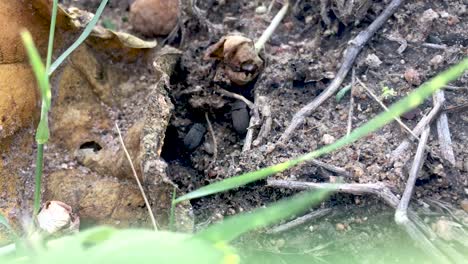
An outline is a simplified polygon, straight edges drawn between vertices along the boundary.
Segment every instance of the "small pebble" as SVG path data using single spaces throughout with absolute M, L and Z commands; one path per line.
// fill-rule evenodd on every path
M 255 10 L 255 13 L 261 15 L 261 14 L 265 14 L 267 11 L 267 7 L 263 5 L 258 6 Z
M 355 197 L 354 201 L 355 199 L 355 204 L 359 205 L 361 203 L 361 199 L 360 201 L 359 197 L 355 196 Z
M 432 227 L 436 234 L 441 238 L 447 241 L 453 240 L 455 236 L 455 232 L 453 223 L 450 221 L 443 219 L 439 219 Z
M 283 239 L 279 239 L 276 241 L 276 245 L 279 249 L 280 248 L 284 247 L 285 243 L 285 240 Z
M 382 62 L 378 56 L 374 54 L 370 54 L 366 57 L 365 61 L 366 65 L 370 68 L 376 69 L 377 68 L 382 64 Z
M 430 60 L 430 64 L 433 66 L 440 65 L 443 61 L 444 59 L 442 55 L 436 55 Z
M 418 86 L 422 83 L 420 74 L 416 69 L 412 68 L 409 68 L 405 71 L 404 76 L 405 80 L 410 84 Z
M 322 138 L 322 143 L 327 145 L 329 144 L 333 144 L 331 143 L 335 142 L 335 137 L 332 137 L 334 136 L 328 134 L 324 134 Z
M 339 224 L 336 224 L 336 230 L 339 231 L 344 231 L 346 228 L 347 227 L 343 224 L 341 223 L 337 223 Z
M 460 201 L 460 205 L 463 210 L 468 213 L 468 199 L 462 199 L 464 200 Z

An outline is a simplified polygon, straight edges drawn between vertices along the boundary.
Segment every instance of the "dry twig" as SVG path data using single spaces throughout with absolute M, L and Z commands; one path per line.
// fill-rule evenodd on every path
M 395 208 L 399 202 L 398 198 L 391 192 L 389 188 L 382 183 L 369 183 L 365 184 L 349 183 L 338 184 L 328 183 L 322 183 L 304 182 L 284 180 L 279 180 L 267 179 L 267 186 L 284 188 L 296 190 L 304 190 L 315 189 L 319 190 L 324 189 L 332 189 L 336 192 L 346 193 L 358 195 L 367 194 L 373 194 L 383 199 L 386 203 Z
M 449 114 L 458 113 L 468 110 L 468 103 L 464 103 L 464 104 L 448 107 L 445 107 L 443 111 Z
M 258 108 L 255 104 L 253 109 L 252 107 L 251 109 L 252 115 L 249 122 L 249 125 L 244 142 L 243 148 L 242 151 L 244 152 L 250 150 L 251 148 L 252 143 L 253 139 L 254 128 L 259 125 L 261 121 L 260 116 L 258 109 Z
M 244 141 L 243 152 L 250 150 L 252 144 L 254 128 L 260 124 L 261 120 L 259 110 L 257 106 L 252 102 L 243 96 L 235 93 L 233 93 L 221 88 L 219 88 L 215 91 L 217 91 L 223 95 L 232 98 L 243 101 L 250 108 L 251 112 L 251 118 L 249 122 L 249 125 L 247 133 Z
M 420 135 L 425 127 L 430 124 L 443 108 L 441 103 L 439 102 L 434 102 L 434 106 L 430 112 L 420 120 L 420 121 L 415 127 L 412 131 L 414 135 Z M 393 150 L 390 157 L 392 161 L 396 161 L 400 157 L 401 157 L 410 145 L 410 143 L 412 138 L 408 139 L 406 139 L 394 150 Z
M 434 49 L 445 50 L 447 49 L 447 45 L 443 45 L 431 43 L 422 43 L 421 46 Z
M 412 223 L 408 217 L 408 208 L 415 184 L 416 180 L 421 169 L 424 163 L 425 157 L 425 148 L 429 135 L 431 127 L 427 126 L 422 133 L 418 146 L 417 150 L 409 175 L 404 192 L 396 210 L 395 215 L 395 222 L 399 225 L 416 241 L 422 244 L 422 248 L 431 254 L 434 250 L 438 251 L 430 241 L 422 233 L 417 230 L 416 226 Z
M 464 257 L 452 249 L 439 243 L 433 243 L 438 241 L 433 241 L 417 228 L 421 228 L 421 223 L 416 222 L 408 216 L 409 209 L 409 204 L 418 175 L 424 163 L 426 146 L 430 131 L 430 127 L 426 126 L 422 133 L 411 169 L 409 175 L 404 192 L 395 213 L 395 222 L 402 227 L 415 242 L 428 254 L 445 263 L 450 259 L 456 263 Z M 439 247 L 435 246 L 438 244 Z
M 318 219 L 325 216 L 329 214 L 332 210 L 331 208 L 327 208 L 323 209 L 318 209 L 311 212 L 295 219 L 284 224 L 275 227 L 271 229 L 266 232 L 268 234 L 277 234 L 286 231 L 303 224 L 310 221 Z
M 145 202 L 150 217 L 155 231 L 158 231 L 158 227 L 149 202 L 145 193 L 143 186 L 142 186 L 135 169 L 134 165 L 130 156 L 129 152 L 128 152 L 123 140 L 120 129 L 117 123 L 115 123 L 116 128 L 118 133 L 120 142 L 127 158 L 129 162 L 134 176 L 136 180 Z
M 256 108 L 254 103 L 249 100 L 243 96 L 232 92 L 230 92 L 224 89 L 220 88 L 219 87 L 216 91 L 225 96 L 239 100 L 240 100 L 247 104 L 247 105 L 251 110 L 255 108 Z
M 343 176 L 347 177 L 347 178 L 351 177 L 351 174 L 343 168 L 332 165 L 315 159 L 311 160 L 310 162 L 313 164 L 317 166 L 323 167 L 325 169 L 329 171 L 331 171 Z
M 449 85 L 445 85 L 444 88 L 445 90 L 458 91 L 468 90 L 468 87 L 461 87 Z
M 205 112 L 205 117 L 207 124 L 209 133 L 210 133 L 212 139 L 213 147 L 213 155 L 212 160 L 210 164 L 210 167 L 216 162 L 217 158 L 217 153 L 218 155 L 217 148 L 217 142 L 213 128 L 207 112 Z
M 325 189 L 328 190 L 332 189 L 336 192 L 348 193 L 357 195 L 368 194 L 376 195 L 384 200 L 387 204 L 393 208 L 397 208 L 400 202 L 398 198 L 382 183 L 371 183 L 363 184 L 347 183 L 341 184 L 321 183 L 303 182 L 284 180 L 277 180 L 267 179 L 267 186 L 292 189 L 297 190 L 308 190 L 312 189 L 321 190 Z M 432 256 L 440 263 L 449 263 L 448 259 L 458 260 L 462 258 L 459 253 L 455 252 L 452 248 L 438 241 L 436 235 L 412 210 L 408 209 L 408 216 L 410 220 L 411 230 L 417 233 L 418 236 L 426 236 L 425 241 L 429 241 L 430 246 L 426 245 L 423 245 L 423 249 Z M 438 247 L 432 244 L 436 243 Z
M 271 109 L 268 100 L 268 98 L 264 96 L 258 96 L 258 98 L 256 104 L 260 106 L 263 119 L 263 123 L 261 128 L 257 137 L 253 142 L 253 146 L 258 146 L 261 144 L 262 140 L 268 136 L 271 131 L 272 126 L 272 122 Z
M 448 161 L 454 166 L 456 162 L 454 152 L 452 147 L 452 143 L 450 131 L 449 127 L 447 114 L 443 111 L 439 116 L 436 123 L 437 125 L 437 129 L 440 149 L 442 157 Z M 439 104 L 444 105 L 445 99 L 444 91 L 439 89 L 433 96 L 434 102 Z
M 352 121 L 354 109 L 354 103 L 355 77 L 355 68 L 353 68 L 352 71 L 352 78 L 350 96 L 350 102 L 348 115 L 347 130 L 347 134 L 348 136 L 351 132 L 352 128 Z
M 376 32 L 398 8 L 404 0 L 392 0 L 384 10 L 371 24 L 367 29 L 361 32 L 352 40 L 350 42 L 349 46 L 346 51 L 343 60 L 342 65 L 335 77 L 328 87 L 316 98 L 298 111 L 293 117 L 290 123 L 278 141 L 277 145 L 285 145 L 292 135 L 293 132 L 304 122 L 305 118 L 311 114 L 315 110 L 324 102 L 335 93 L 342 83 L 353 64 L 357 56 L 364 46 Z

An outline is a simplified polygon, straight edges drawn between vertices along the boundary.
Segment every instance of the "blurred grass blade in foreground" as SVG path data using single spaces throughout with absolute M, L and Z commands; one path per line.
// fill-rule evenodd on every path
M 195 235 L 196 238 L 201 238 L 216 243 L 230 241 L 247 232 L 258 228 L 265 227 L 302 212 L 314 205 L 319 203 L 325 199 L 334 189 L 332 186 L 330 189 L 304 192 L 297 195 L 292 198 L 284 199 L 265 208 L 256 209 L 251 212 L 246 212 L 240 215 L 233 216 L 226 219 L 220 223 L 211 226 Z

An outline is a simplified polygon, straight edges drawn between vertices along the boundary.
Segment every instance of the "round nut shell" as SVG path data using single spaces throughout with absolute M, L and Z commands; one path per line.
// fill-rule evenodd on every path
M 129 20 L 135 30 L 146 36 L 155 36 L 168 35 L 173 30 L 177 23 L 179 11 L 179 1 L 175 0 L 136 0 L 131 6 Z

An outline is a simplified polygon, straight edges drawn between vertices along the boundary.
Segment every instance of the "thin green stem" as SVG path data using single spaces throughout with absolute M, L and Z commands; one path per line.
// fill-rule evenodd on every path
M 50 28 L 49 35 L 48 49 L 46 63 L 46 73 L 50 67 L 52 58 L 54 41 L 55 29 L 56 25 L 56 21 L 58 6 L 58 0 L 54 0 L 53 3 L 52 11 Z
M 44 144 L 38 144 L 37 147 L 36 165 L 35 172 L 35 184 L 34 205 L 34 211 L 33 216 L 36 217 L 38 213 L 40 208 L 41 198 L 41 184 L 42 180 L 43 164 L 43 156 Z
M 169 226 L 169 230 L 174 231 L 178 231 L 176 230 L 175 229 L 175 210 L 176 202 L 175 204 L 176 196 L 176 187 L 173 188 L 173 189 L 171 205 L 170 211 Z
M 108 1 L 109 0 L 102 0 L 102 1 L 95 14 L 93 18 L 88 24 L 82 33 L 74 43 L 62 54 L 57 58 L 47 70 L 49 77 L 53 73 L 70 54 L 83 43 L 92 31 L 94 27 L 97 23 Z

